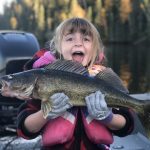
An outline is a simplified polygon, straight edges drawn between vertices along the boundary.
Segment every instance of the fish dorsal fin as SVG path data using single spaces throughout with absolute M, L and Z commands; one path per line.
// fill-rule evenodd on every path
M 88 70 L 81 64 L 80 63 L 69 60 L 56 60 L 55 62 L 44 67 L 45 69 L 50 70 L 48 69 L 59 70 L 68 72 L 72 72 L 77 74 L 86 75 L 88 74 Z
M 129 93 L 129 91 L 124 87 L 122 82 L 118 75 L 110 68 L 108 68 L 104 69 L 104 70 L 99 72 L 96 76 L 96 78 L 99 78 L 105 81 L 112 86 L 117 89 L 125 93 Z

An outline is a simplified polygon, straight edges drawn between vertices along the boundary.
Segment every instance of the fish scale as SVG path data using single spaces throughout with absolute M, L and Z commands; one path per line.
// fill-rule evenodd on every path
M 3 96 L 16 97 L 23 100 L 34 99 L 41 99 L 41 109 L 45 118 L 46 118 L 48 114 L 51 110 L 50 98 L 54 93 L 63 92 L 68 96 L 72 105 L 77 106 L 86 106 L 85 99 L 86 96 L 97 91 L 101 91 L 105 95 L 105 99 L 109 107 L 125 107 L 130 108 L 135 111 L 138 115 L 149 136 L 150 136 L 150 101 L 146 100 L 139 100 L 130 96 L 122 85 L 120 81 L 117 76 L 112 74 L 112 71 L 107 70 L 106 72 L 101 73 L 94 77 L 90 77 L 88 73 L 87 69 L 80 64 L 76 62 L 60 60 L 49 65 L 44 68 L 34 69 L 10 75 L 7 75 L 0 78 L 0 82 L 2 87 L 0 91 Z M 106 78 L 109 77 L 109 79 Z

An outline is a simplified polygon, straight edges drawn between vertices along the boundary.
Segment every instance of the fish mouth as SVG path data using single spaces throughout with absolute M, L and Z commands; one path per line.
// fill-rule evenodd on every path
M 4 80 L 0 80 L 0 92 L 3 96 L 3 92 L 5 91 L 6 88 L 7 90 L 9 88 L 9 84 Z
M 82 63 L 83 60 L 85 55 L 83 51 L 79 50 L 77 51 L 76 51 L 72 53 L 72 57 L 73 61 L 78 61 L 76 62 Z
M 13 97 L 15 97 L 21 100 L 31 100 L 32 98 L 24 95 L 20 95 L 18 94 Z
M 1 93 L 3 88 L 7 86 L 6 82 L 5 82 L 2 80 L 0 80 L 0 93 Z
M 11 83 L 6 81 L 7 80 L 0 80 L 0 93 L 2 96 L 9 97 L 15 97 L 22 100 L 28 100 L 32 98 L 30 97 L 32 93 L 33 89 L 33 85 L 29 86 L 28 88 L 24 88 L 23 86 L 23 88 L 19 88 L 15 89 L 14 87 L 14 90 L 12 86 L 11 88 Z

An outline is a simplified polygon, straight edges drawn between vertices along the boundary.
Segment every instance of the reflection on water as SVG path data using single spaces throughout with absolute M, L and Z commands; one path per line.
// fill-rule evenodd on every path
M 120 76 L 123 81 L 124 85 L 129 89 L 130 93 L 141 93 L 150 92 L 150 47 L 149 49 L 150 46 L 146 44 L 137 45 L 125 44 L 108 44 L 110 45 L 106 45 L 106 54 L 108 61 L 108 66 L 112 67 L 115 72 Z

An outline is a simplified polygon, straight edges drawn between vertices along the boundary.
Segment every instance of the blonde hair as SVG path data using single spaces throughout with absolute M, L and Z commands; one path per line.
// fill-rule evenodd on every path
M 93 55 L 90 63 L 89 66 L 94 65 L 92 64 L 97 62 L 101 63 L 102 62 L 100 54 L 103 54 L 103 56 L 104 56 L 104 49 L 100 36 L 99 32 L 93 24 L 87 20 L 82 18 L 72 18 L 64 21 L 56 28 L 55 34 L 52 40 L 51 39 L 50 47 L 51 51 L 55 54 L 59 54 L 60 57 L 61 55 L 61 42 L 63 38 L 63 34 L 64 36 L 66 32 L 73 33 L 77 32 L 77 31 L 85 35 L 88 35 L 92 37 L 93 43 Z M 103 60 L 104 58 L 106 57 L 103 57 Z

